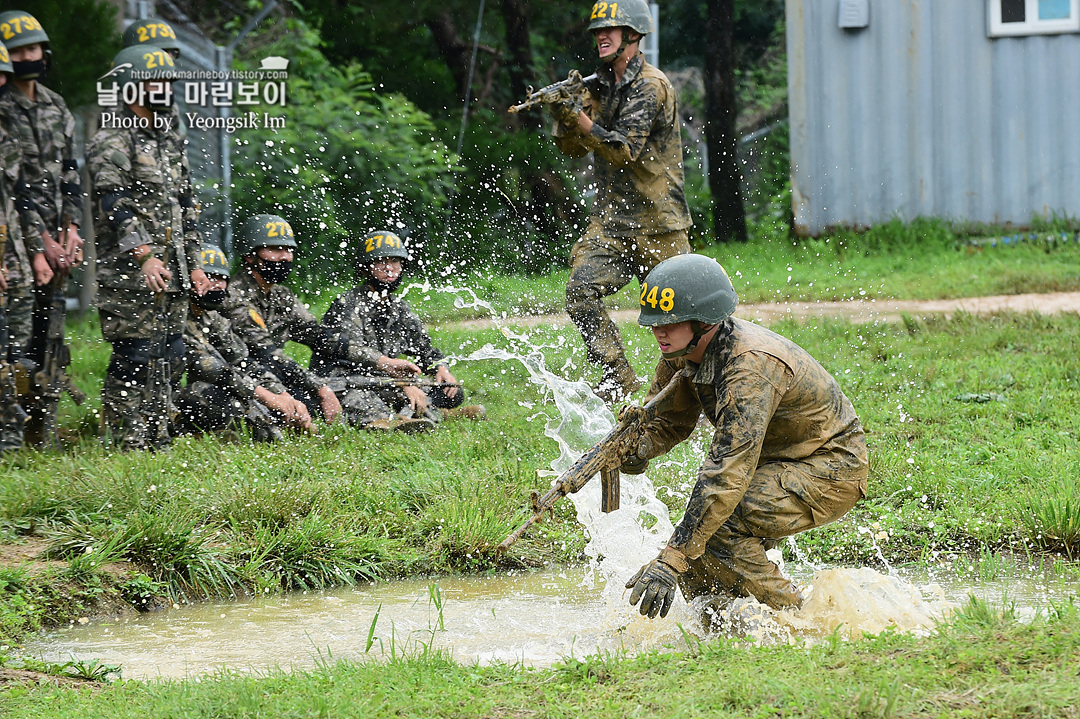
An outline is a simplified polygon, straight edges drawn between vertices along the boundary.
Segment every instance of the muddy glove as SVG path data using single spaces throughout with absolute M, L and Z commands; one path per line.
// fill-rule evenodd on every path
M 549 105 L 549 110 L 552 116 L 560 123 L 568 127 L 573 127 L 577 125 L 579 113 L 583 110 L 580 101 L 575 101 L 573 98 L 567 97 L 556 101 Z
M 642 474 L 647 470 L 649 463 L 649 459 L 645 458 L 655 455 L 652 441 L 645 435 L 639 441 L 637 446 L 632 453 L 624 457 L 622 463 L 619 468 L 622 473 L 629 475 L 637 475 Z
M 684 554 L 670 547 L 665 547 L 657 558 L 645 565 L 626 583 L 625 587 L 632 590 L 630 601 L 631 606 L 637 605 L 640 599 L 639 612 L 653 620 L 658 614 L 661 618 L 666 617 L 675 596 L 678 575 L 688 570 L 690 566 Z

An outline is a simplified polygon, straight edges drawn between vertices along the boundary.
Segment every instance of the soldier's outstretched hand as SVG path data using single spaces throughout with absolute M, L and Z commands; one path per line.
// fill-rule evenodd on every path
M 340 402 L 334 393 L 329 387 L 324 385 L 318 392 L 321 407 L 326 423 L 331 424 L 335 421 L 342 410 Z
M 451 399 L 457 396 L 460 390 L 459 384 L 455 377 L 450 372 L 446 365 L 438 365 L 434 378 L 436 382 L 446 383 L 454 386 L 444 388 L 444 393 L 446 397 Z
M 424 390 L 416 386 L 410 385 L 403 388 L 403 391 L 410 404 L 415 416 L 420 416 L 428 408 L 428 398 Z
M 640 600 L 639 613 L 654 619 L 658 613 L 661 618 L 666 617 L 674 600 L 679 574 L 690 568 L 686 558 L 681 552 L 670 547 L 665 547 L 657 558 L 644 565 L 624 586 L 632 591 L 629 604 L 636 606 Z
M 384 356 L 379 359 L 377 365 L 377 369 L 393 377 L 406 377 L 410 375 L 417 375 L 421 374 L 421 370 L 417 365 L 410 361 L 402 359 L 394 359 Z

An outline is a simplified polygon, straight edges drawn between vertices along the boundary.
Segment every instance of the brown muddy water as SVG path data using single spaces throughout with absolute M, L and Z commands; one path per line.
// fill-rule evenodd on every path
M 25 646 L 23 654 L 51 661 L 94 660 L 122 666 L 124 678 L 180 678 L 228 670 L 306 669 L 326 659 L 378 660 L 425 651 L 425 646 L 447 652 L 461 663 L 504 662 L 546 667 L 569 656 L 582 657 L 599 652 L 671 651 L 687 648 L 680 626 L 694 636 L 707 637 L 699 621 L 700 611 L 678 600 L 666 619 L 643 619 L 628 604 L 616 582 L 604 582 L 584 567 L 482 577 L 442 577 L 435 580 L 406 580 L 330 590 L 190 605 L 124 621 L 77 624 L 36 637 Z M 811 571 L 788 566 L 797 580 L 815 582 L 810 602 L 800 611 L 777 615 L 751 601 L 737 611 L 765 615 L 762 626 L 750 633 L 761 641 L 814 641 L 841 626 L 841 633 L 878 632 L 891 625 L 905 631 L 929 632 L 935 620 L 972 593 L 994 605 L 1015 604 L 1020 615 L 1031 615 L 1068 596 L 1076 588 L 1062 580 L 1038 579 L 1030 572 L 992 581 L 955 580 L 944 570 L 933 578 L 925 571 L 890 577 L 868 568 Z

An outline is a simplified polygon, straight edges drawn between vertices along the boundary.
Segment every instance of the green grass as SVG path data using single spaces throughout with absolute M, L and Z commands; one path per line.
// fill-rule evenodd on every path
M 1073 227 L 1050 225 L 1055 237 L 1068 228 L 1069 243 L 1051 247 L 1039 242 L 1026 242 L 1014 246 L 972 247 L 968 230 L 935 220 L 920 220 L 907 225 L 894 220 L 862 234 L 846 232 L 821 239 L 791 239 L 778 227 L 756 227 L 748 244 L 709 245 L 698 250 L 717 259 L 726 268 L 743 303 L 794 301 L 835 301 L 851 299 L 943 299 L 972 296 L 1080 290 L 1080 245 L 1071 240 Z M 507 276 L 484 269 L 457 272 L 447 278 L 430 279 L 431 288 L 468 286 L 499 313 L 506 311 L 507 315 L 563 313 L 568 270 L 561 266 L 546 275 L 530 277 Z M 430 322 L 487 317 L 486 312 L 472 307 L 455 308 L 453 294 L 413 290 L 407 298 Z M 625 309 L 637 307 L 637 281 L 610 298 L 609 305 Z M 311 299 L 318 314 L 341 290 L 337 287 Z
M 835 637 L 812 646 L 747 648 L 736 641 L 693 641 L 673 654 L 650 653 L 629 660 L 617 655 L 569 658 L 551 669 L 533 670 L 511 665 L 480 666 L 456 664 L 438 652 L 420 649 L 385 663 L 323 662 L 314 671 L 252 675 L 225 673 L 193 681 L 121 682 L 93 689 L 16 686 L 0 689 L 0 707 L 7 715 L 31 718 L 70 717 L 121 719 L 125 717 L 532 717 L 893 717 L 914 716 L 1013 717 L 1072 717 L 1080 700 L 1077 666 L 1080 659 L 1080 616 L 1072 603 L 1059 606 L 1029 623 L 1019 623 L 1012 612 L 972 600 L 958 615 L 924 639 L 889 632 L 846 643 Z

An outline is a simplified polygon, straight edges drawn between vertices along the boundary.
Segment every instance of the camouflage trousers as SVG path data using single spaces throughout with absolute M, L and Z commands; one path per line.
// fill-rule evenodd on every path
M 778 545 L 781 539 L 834 521 L 847 513 L 866 493 L 866 468 L 849 479 L 831 480 L 811 475 L 799 462 L 768 463 L 758 467 L 743 498 L 731 516 L 707 542 L 705 554 L 689 561 L 690 569 L 679 576 L 680 588 L 687 603 L 698 597 L 728 593 L 738 596 L 751 596 L 776 609 L 801 605 L 802 597 L 798 589 L 766 555 L 766 551 Z
M 28 352 L 31 343 L 32 327 L 32 317 L 34 306 L 34 288 L 32 271 L 29 263 L 23 261 L 19 254 L 13 250 L 10 241 L 4 259 L 7 272 L 8 285 L 7 298 L 7 309 L 9 333 L 9 340 L 16 355 Z
M 185 293 L 166 293 L 157 300 L 152 293 L 100 287 L 97 297 L 103 337 L 114 345 L 102 391 L 102 409 L 106 441 L 124 450 L 143 449 L 161 449 L 171 444 L 170 421 L 175 412 L 173 398 L 178 396 L 185 365 L 182 332 L 189 304 Z
M 604 235 L 602 226 L 596 219 L 590 221 L 585 233 L 572 248 L 570 256 L 571 273 L 566 290 L 566 309 L 582 335 L 590 362 L 611 365 L 625 362 L 625 352 L 620 332 L 607 313 L 602 299 L 617 292 L 635 278 L 641 281 L 656 264 L 669 257 L 690 253 L 687 230 L 683 230 L 657 235 L 645 235 L 635 238 L 612 238 Z
M 19 403 L 16 390 L 15 367 L 9 361 L 8 333 L 6 329 L 6 296 L 0 298 L 0 335 L 0 454 L 18 449 L 23 445 L 26 414 Z
M 190 383 L 184 387 L 175 403 L 177 411 L 173 426 L 174 434 L 182 434 L 204 432 L 217 432 L 234 427 L 247 426 L 256 441 L 273 441 L 283 438 L 282 430 L 277 426 L 275 417 L 255 399 L 243 400 L 217 386 L 206 382 L 197 381 Z

